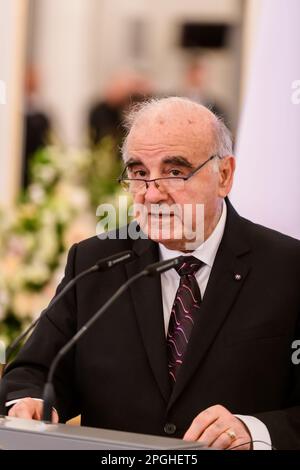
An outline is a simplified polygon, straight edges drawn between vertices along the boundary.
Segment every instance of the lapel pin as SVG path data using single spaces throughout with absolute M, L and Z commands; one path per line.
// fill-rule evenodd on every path
M 234 279 L 237 281 L 240 281 L 242 278 L 241 274 L 238 274 L 238 273 L 234 275 Z

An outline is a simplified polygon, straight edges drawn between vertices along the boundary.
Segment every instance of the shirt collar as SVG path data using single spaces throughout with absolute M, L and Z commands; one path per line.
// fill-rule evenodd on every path
M 222 214 L 215 228 L 211 234 L 205 242 L 204 242 L 192 252 L 188 253 L 188 256 L 193 256 L 200 260 L 204 263 L 212 268 L 216 254 L 223 236 L 227 215 L 227 207 L 225 201 L 223 200 Z M 182 255 L 187 255 L 186 253 L 166 248 L 163 244 L 159 243 L 160 260 L 165 260 Z

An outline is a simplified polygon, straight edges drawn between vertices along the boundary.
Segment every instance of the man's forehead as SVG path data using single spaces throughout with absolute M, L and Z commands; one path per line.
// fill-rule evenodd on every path
M 155 154 L 162 153 L 166 155 L 171 153 L 173 155 L 184 155 L 196 153 L 204 154 L 209 153 L 214 145 L 214 135 L 211 127 L 192 127 L 188 125 L 185 126 L 182 124 L 177 125 L 173 122 L 162 125 L 154 125 L 148 122 L 141 126 L 133 126 L 128 136 L 127 143 L 127 150 L 129 154 L 138 152 Z
M 139 115 L 134 123 L 134 127 L 139 128 L 143 128 L 149 126 L 156 126 L 162 129 L 166 128 L 167 129 L 179 126 L 186 126 L 191 128 L 198 127 L 204 127 L 211 126 L 212 122 L 215 118 L 213 114 L 206 108 L 202 106 L 193 106 L 189 107 L 170 105 L 168 106 L 163 106 L 152 109 L 146 110 Z
M 133 124 L 128 137 L 128 142 L 141 143 L 149 141 L 155 142 L 160 141 L 167 141 L 175 138 L 174 142 L 191 142 L 191 144 L 199 142 L 199 140 L 211 143 L 213 136 L 213 123 L 214 117 L 212 113 L 204 107 L 199 109 L 174 109 L 169 107 L 166 109 L 163 108 L 142 113 Z

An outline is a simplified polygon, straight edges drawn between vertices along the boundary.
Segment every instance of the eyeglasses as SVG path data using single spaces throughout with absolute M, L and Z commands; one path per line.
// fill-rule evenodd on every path
M 213 155 L 204 162 L 197 167 L 191 172 L 187 176 L 177 177 L 178 176 L 170 177 L 162 177 L 148 180 L 139 178 L 127 178 L 123 176 L 127 169 L 126 167 L 118 180 L 124 190 L 133 194 L 145 194 L 148 189 L 151 182 L 155 183 L 155 187 L 161 191 L 170 193 L 178 191 L 183 190 L 185 186 L 185 183 L 209 162 L 215 158 L 222 158 L 217 155 Z

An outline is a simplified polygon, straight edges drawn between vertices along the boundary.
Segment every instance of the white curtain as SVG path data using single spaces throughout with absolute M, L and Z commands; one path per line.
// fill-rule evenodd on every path
M 255 43 L 245 100 L 242 113 L 237 143 L 237 169 L 234 187 L 231 194 L 231 199 L 238 211 L 244 216 L 254 221 L 300 239 L 300 85 L 300 29 L 299 25 L 300 13 L 300 0 L 262 0 L 262 5 L 257 37 L 253 39 Z

